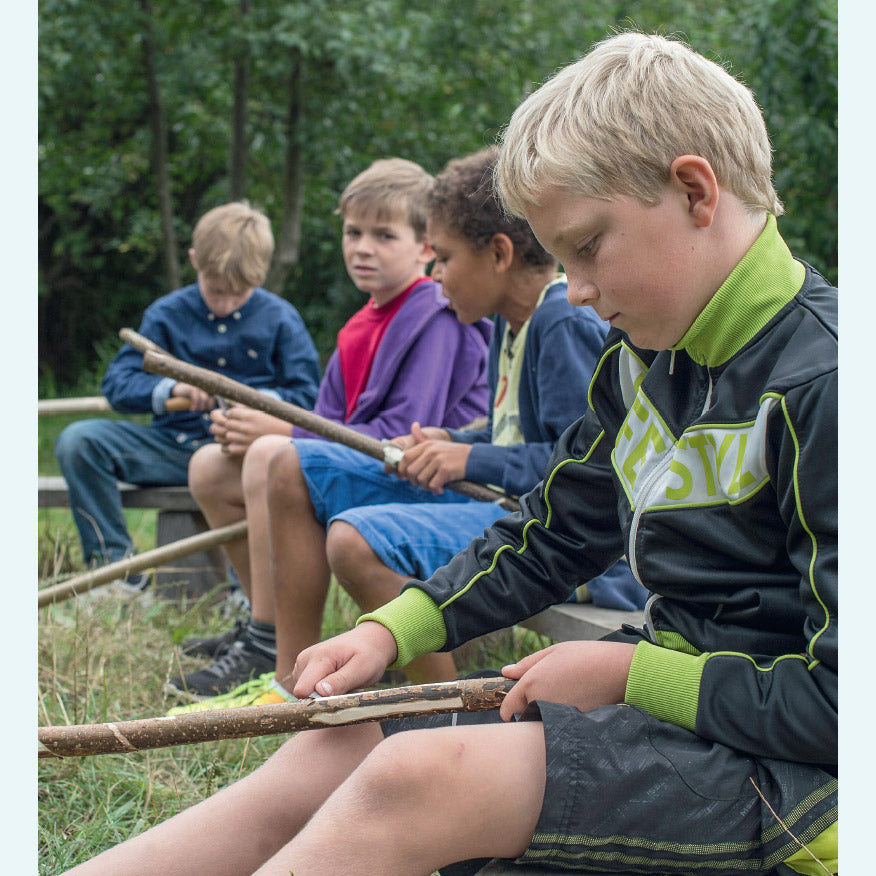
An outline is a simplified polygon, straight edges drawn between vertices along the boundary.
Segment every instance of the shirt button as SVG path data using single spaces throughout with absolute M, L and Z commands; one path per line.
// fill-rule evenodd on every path
M 207 317 L 208 321 L 214 321 L 216 317 L 214 313 L 210 312 L 209 312 Z
M 217 327 L 217 331 L 220 333 L 225 333 L 227 330 L 227 326 L 224 324 L 219 324 Z
M 253 349 L 251 348 L 247 350 L 247 354 L 250 358 L 254 359 L 258 358 L 258 353 Z
M 240 312 L 235 312 L 233 313 L 233 317 L 236 321 L 237 320 L 241 319 L 241 315 Z
M 220 357 L 217 361 L 217 363 L 220 367 L 224 367 L 227 363 L 225 358 L 224 357 Z

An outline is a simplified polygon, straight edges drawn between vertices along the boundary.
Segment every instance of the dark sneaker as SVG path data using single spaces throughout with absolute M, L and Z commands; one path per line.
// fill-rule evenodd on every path
M 241 638 L 246 626 L 246 621 L 240 618 L 233 627 L 220 634 L 208 637 L 197 637 L 185 640 L 180 647 L 183 654 L 191 656 L 204 656 L 212 658 L 219 656 L 224 653 L 237 641 Z
M 228 692 L 242 684 L 265 673 L 274 671 L 276 659 L 250 648 L 245 640 L 237 640 L 225 653 L 218 657 L 208 667 L 186 675 L 170 679 L 165 686 L 166 690 L 196 702 Z

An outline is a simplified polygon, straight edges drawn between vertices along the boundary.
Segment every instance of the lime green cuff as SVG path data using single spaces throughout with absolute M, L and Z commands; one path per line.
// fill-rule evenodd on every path
M 396 640 L 399 656 L 390 668 L 402 668 L 417 657 L 440 649 L 446 641 L 446 630 L 441 612 L 432 598 L 419 588 L 409 587 L 397 597 L 374 611 L 359 618 L 357 624 L 368 620 L 377 622 L 388 628 Z
M 690 655 L 642 641 L 636 646 L 626 687 L 625 702 L 643 709 L 659 719 L 695 731 L 700 681 L 708 654 Z

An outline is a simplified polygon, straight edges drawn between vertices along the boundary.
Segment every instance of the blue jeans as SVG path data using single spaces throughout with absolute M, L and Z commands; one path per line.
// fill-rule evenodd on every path
M 177 435 L 151 426 L 109 419 L 92 419 L 75 422 L 64 429 L 56 442 L 55 453 L 67 484 L 74 520 L 80 536 L 84 561 L 101 563 L 119 560 L 132 552 L 133 546 L 125 521 L 117 481 L 144 486 L 187 485 L 187 465 L 195 450 L 207 441 L 203 439 L 193 440 L 182 434 Z

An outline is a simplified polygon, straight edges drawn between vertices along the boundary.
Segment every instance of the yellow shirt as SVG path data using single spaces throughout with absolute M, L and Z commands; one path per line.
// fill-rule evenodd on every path
M 491 443 L 497 446 L 508 446 L 524 443 L 524 438 L 520 425 L 519 402 L 519 391 L 526 336 L 530 321 L 528 318 L 516 334 L 512 333 L 509 324 L 505 326 L 498 362 L 498 378 L 494 401 Z M 553 280 L 541 291 L 535 310 L 543 302 L 547 289 L 557 280 Z

